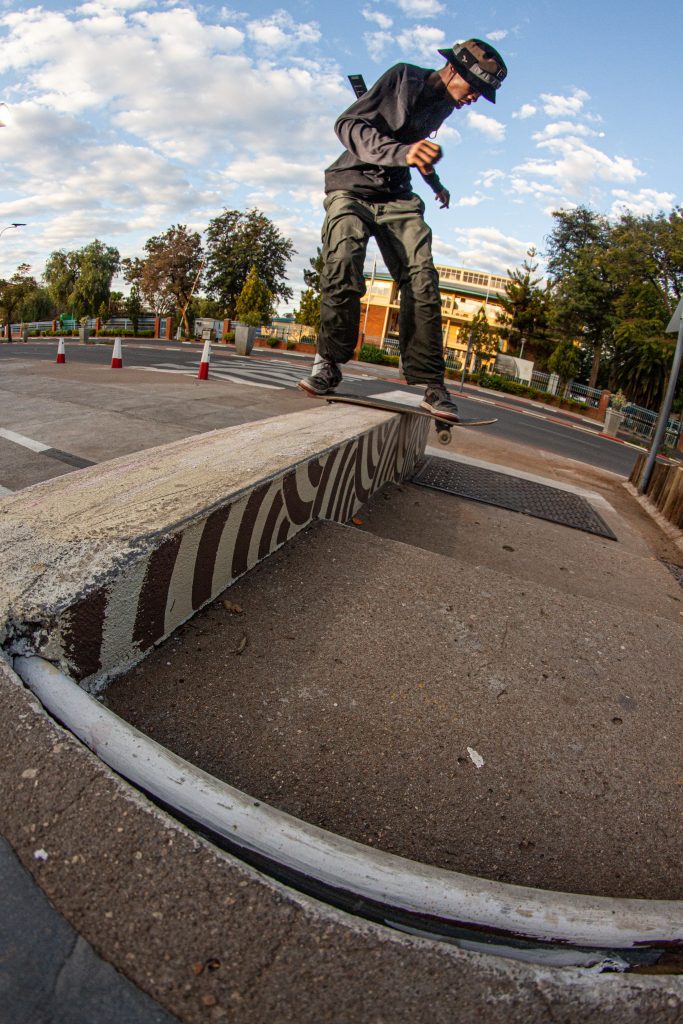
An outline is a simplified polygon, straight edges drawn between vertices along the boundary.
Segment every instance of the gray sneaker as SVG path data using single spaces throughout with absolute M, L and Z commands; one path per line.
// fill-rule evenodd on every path
M 432 384 L 427 386 L 424 399 L 421 403 L 420 407 L 434 414 L 436 418 L 458 423 L 460 419 L 457 406 L 453 400 L 445 385 L 441 384 Z
M 337 364 L 332 359 L 324 359 L 314 366 L 312 374 L 304 378 L 298 382 L 298 387 L 310 394 L 316 396 L 321 396 L 333 392 L 342 380 L 342 374 Z

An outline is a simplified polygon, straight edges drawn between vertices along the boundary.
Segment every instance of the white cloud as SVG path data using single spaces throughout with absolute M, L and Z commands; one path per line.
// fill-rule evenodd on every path
M 476 183 L 481 185 L 485 188 L 492 188 L 495 182 L 505 178 L 505 173 L 499 169 L 491 169 L 483 172 L 480 176 Z
M 574 89 L 571 96 L 566 96 L 551 94 L 542 94 L 541 99 L 543 102 L 543 109 L 546 115 L 550 117 L 562 117 L 576 115 L 580 113 L 585 103 L 590 97 L 586 91 L 579 89 Z
M 527 103 L 522 105 L 517 111 L 513 112 L 512 117 L 516 119 L 527 119 L 535 115 L 538 109 L 532 104 Z
M 485 201 L 486 197 L 480 193 L 473 194 L 475 195 L 461 197 L 453 205 L 456 207 L 475 207 Z
M 380 29 L 385 31 L 391 27 L 393 23 L 392 18 L 382 12 L 367 7 L 362 10 L 362 14 L 365 19 L 378 25 Z
M 250 21 L 247 25 L 247 33 L 261 48 L 268 49 L 284 50 L 296 48 L 303 44 L 319 42 L 321 35 L 318 23 L 296 23 L 290 14 L 281 9 L 266 19 Z
M 305 58 L 291 55 L 294 49 L 317 47 L 318 28 L 281 13 L 259 21 L 239 18 L 240 28 L 226 22 L 229 12 L 214 14 L 187 6 L 142 9 L 125 2 L 94 3 L 61 12 L 33 9 L 20 14 L 0 12 L 0 35 L 3 39 L 3 70 L 20 75 L 11 86 L 12 106 L 1 111 L 8 127 L 0 129 L 0 161 L 4 169 L 0 216 L 29 223 L 23 243 L 31 264 L 36 251 L 83 245 L 98 236 L 127 254 L 140 251 L 144 239 L 179 221 L 203 228 L 227 203 L 245 208 L 244 190 L 270 200 L 268 208 L 284 210 L 288 220 L 297 201 L 305 202 L 307 217 L 315 201 L 319 223 L 323 168 L 340 152 L 333 131 L 334 118 L 353 98 L 338 67 L 316 52 Z M 15 251 L 3 246 L 1 276 Z M 249 44 L 262 56 L 259 61 L 244 51 Z
M 293 182 L 311 187 L 320 186 L 326 161 L 300 162 L 283 160 L 278 153 L 268 155 L 262 154 L 257 161 L 247 155 L 232 161 L 226 168 L 224 174 L 227 179 L 244 183 L 245 185 L 270 186 L 271 194 L 274 187 L 279 190 L 288 189 Z
M 505 125 L 501 122 L 495 119 L 479 113 L 473 110 L 468 110 L 467 115 L 467 120 L 469 125 L 489 138 L 493 141 L 497 142 L 502 141 L 505 137 Z
M 558 156 L 556 160 L 531 160 L 517 166 L 515 170 L 520 174 L 549 179 L 554 179 L 559 188 L 570 196 L 580 194 L 590 184 L 597 181 L 618 182 L 633 182 L 643 174 L 628 157 L 611 157 L 601 151 L 589 146 L 577 137 L 553 139 L 540 143 L 538 148 L 547 150 Z
M 612 195 L 616 198 L 610 211 L 612 216 L 618 216 L 624 213 L 631 213 L 637 216 L 644 216 L 655 215 L 661 211 L 668 212 L 672 209 L 676 197 L 675 193 L 661 192 L 649 188 L 645 188 L 636 193 L 623 190 L 613 190 Z
M 559 197 L 563 194 L 556 186 L 546 182 L 540 182 L 520 177 L 512 176 L 510 180 L 510 185 L 512 192 L 518 195 L 540 197 L 556 196 Z
M 400 8 L 407 16 L 415 18 L 434 17 L 443 12 L 444 8 L 443 4 L 435 0 L 396 0 Z
M 402 50 L 406 53 L 419 56 L 432 61 L 439 48 L 444 48 L 445 35 L 443 31 L 429 26 L 418 25 L 406 30 L 399 34 L 397 41 Z
M 584 125 L 569 121 L 562 121 L 558 122 L 550 122 L 539 132 L 532 135 L 533 141 L 542 142 L 564 135 L 568 135 L 586 137 L 595 137 L 598 133 Z
M 374 61 L 378 62 L 382 60 L 387 49 L 394 41 L 393 37 L 390 32 L 382 31 L 365 33 L 363 37 L 367 50 L 370 56 Z
M 462 143 L 462 135 L 457 129 L 447 124 L 442 124 L 437 133 L 437 139 L 439 143 L 445 142 L 449 144 L 452 143 L 458 145 Z
M 461 228 L 455 230 L 456 243 L 447 243 L 440 239 L 436 239 L 434 248 L 437 262 L 452 263 L 493 273 L 505 275 L 508 269 L 521 264 L 533 242 L 529 240 L 520 240 L 513 236 L 507 236 L 497 228 L 491 226 L 479 227 Z
M 501 30 L 495 30 L 491 32 L 486 34 L 485 38 L 493 42 L 497 42 L 502 40 L 506 38 L 509 33 L 505 28 Z

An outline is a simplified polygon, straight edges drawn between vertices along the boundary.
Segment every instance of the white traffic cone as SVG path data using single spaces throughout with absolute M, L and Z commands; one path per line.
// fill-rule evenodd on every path
M 113 351 L 111 364 L 111 368 L 123 368 L 122 350 L 121 337 L 115 338 Z
M 197 379 L 202 380 L 208 379 L 211 348 L 211 344 L 209 338 L 205 342 L 198 372 Z
M 64 337 L 58 339 L 58 347 L 56 361 L 57 364 L 64 364 L 66 361 L 65 354 L 65 350 Z

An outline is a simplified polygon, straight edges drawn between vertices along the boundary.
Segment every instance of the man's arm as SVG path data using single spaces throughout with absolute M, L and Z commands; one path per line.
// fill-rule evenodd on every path
M 364 163 L 386 166 L 416 166 L 423 173 L 429 174 L 433 165 L 441 156 L 441 148 L 436 144 L 424 139 L 410 146 L 397 141 L 394 134 L 405 122 L 413 96 L 407 77 L 407 65 L 397 65 L 388 71 L 363 95 L 340 116 L 335 125 L 335 132 L 346 149 Z
M 436 172 L 432 169 L 431 173 L 427 174 L 421 172 L 423 178 L 435 194 L 435 198 L 440 204 L 440 209 L 448 208 L 450 203 L 450 193 L 441 181 Z

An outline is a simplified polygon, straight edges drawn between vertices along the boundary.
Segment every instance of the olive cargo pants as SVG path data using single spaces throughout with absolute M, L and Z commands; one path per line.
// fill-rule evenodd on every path
M 334 191 L 327 195 L 324 204 L 326 215 L 322 231 L 323 251 L 323 267 L 321 275 L 321 320 L 318 349 L 321 356 L 342 364 L 350 359 L 357 344 L 360 321 L 360 301 L 366 290 L 363 271 L 368 241 L 374 236 L 387 267 L 400 289 L 399 342 L 404 372 L 409 384 L 427 384 L 443 382 L 444 376 L 441 306 L 438 278 L 431 254 L 431 231 L 423 219 L 424 203 L 417 194 L 386 202 L 370 202 L 345 191 Z

